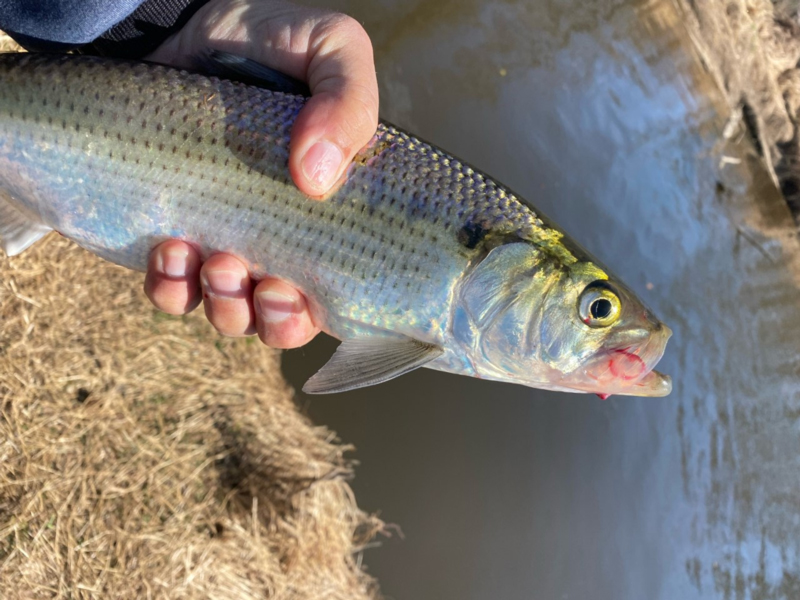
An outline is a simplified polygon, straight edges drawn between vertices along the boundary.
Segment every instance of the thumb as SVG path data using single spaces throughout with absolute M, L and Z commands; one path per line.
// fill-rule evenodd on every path
M 378 120 L 378 91 L 371 43 L 367 34 L 356 21 L 343 15 L 336 16 L 319 24 L 312 33 L 309 46 L 307 77 L 312 96 L 299 114 L 292 131 L 289 164 L 291 174 L 297 186 L 309 196 L 321 196 L 328 192 L 341 175 L 356 153 L 367 144 L 375 133 Z
M 289 166 L 292 177 L 299 189 L 310 196 L 324 196 L 338 179 L 354 156 L 374 136 L 378 119 L 378 92 L 371 41 L 359 23 L 346 15 L 299 6 L 280 0 L 212 0 L 193 16 L 184 28 L 166 41 L 149 56 L 149 60 L 187 67 L 192 65 L 192 56 L 210 47 L 247 57 L 308 82 L 312 95 L 298 116 L 291 134 Z

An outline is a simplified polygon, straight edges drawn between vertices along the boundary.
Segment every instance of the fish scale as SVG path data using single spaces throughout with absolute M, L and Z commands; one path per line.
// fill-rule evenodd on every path
M 306 98 L 146 63 L 73 56 L 0 54 L 0 186 L 13 198 L 10 222 L 31 217 L 104 258 L 132 269 L 145 270 L 151 249 L 168 238 L 181 238 L 194 244 L 205 258 L 219 251 L 240 256 L 256 279 L 274 275 L 291 283 L 307 295 L 315 321 L 340 340 L 378 335 L 415 340 L 393 356 L 418 366 L 419 353 L 443 352 L 435 367 L 478 375 L 474 361 L 453 348 L 453 322 L 459 286 L 496 246 L 524 242 L 526 265 L 542 264 L 540 279 L 586 264 L 584 271 L 608 278 L 559 232 L 507 189 L 443 151 L 382 122 L 371 142 L 355 157 L 337 188 L 322 201 L 308 198 L 293 185 L 288 168 L 290 131 Z

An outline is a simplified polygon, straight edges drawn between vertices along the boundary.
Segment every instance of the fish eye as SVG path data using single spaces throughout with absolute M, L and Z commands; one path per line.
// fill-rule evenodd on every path
M 591 327 L 608 327 L 617 321 L 621 313 L 621 303 L 619 297 L 610 285 L 604 281 L 596 281 L 586 286 L 579 299 L 579 314 L 582 321 Z

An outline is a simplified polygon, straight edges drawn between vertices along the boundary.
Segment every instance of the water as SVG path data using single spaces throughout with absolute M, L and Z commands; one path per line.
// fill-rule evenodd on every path
M 667 399 L 610 398 L 551 393 L 422 370 L 379 387 L 330 397 L 298 397 L 315 421 L 329 425 L 357 449 L 358 470 L 354 486 L 360 505 L 403 529 L 363 556 L 389 598 L 661 600 L 800 598 L 800 248 L 787 210 L 741 129 L 733 124 L 729 141 L 722 136 L 731 115 L 682 26 L 680 10 L 673 2 L 534 0 L 355 0 L 317 3 L 342 9 L 361 20 L 373 38 L 382 97 L 382 115 L 487 171 L 535 203 L 639 293 L 675 332 L 659 369 L 674 376 L 675 390 Z M 298 386 L 325 361 L 335 345 L 322 339 L 309 348 L 287 353 L 284 370 Z

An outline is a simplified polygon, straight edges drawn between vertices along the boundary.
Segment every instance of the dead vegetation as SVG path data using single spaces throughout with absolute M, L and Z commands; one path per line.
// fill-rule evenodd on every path
M 359 551 L 382 525 L 358 509 L 346 480 L 352 469 L 330 431 L 310 424 L 294 407 L 291 390 L 281 379 L 278 354 L 246 339 L 219 338 L 200 314 L 175 319 L 154 311 L 141 292 L 141 276 L 103 262 L 53 234 L 20 257 L 0 259 L 0 597 L 10 600 L 18 598 L 367 598 L 376 595 L 374 582 L 359 569 Z
M 704 57 L 705 67 L 713 74 L 734 110 L 743 120 L 776 183 L 780 188 L 796 219 L 800 225 L 800 67 L 800 4 L 795 0 L 719 0 L 712 2 L 686 0 L 687 22 Z

